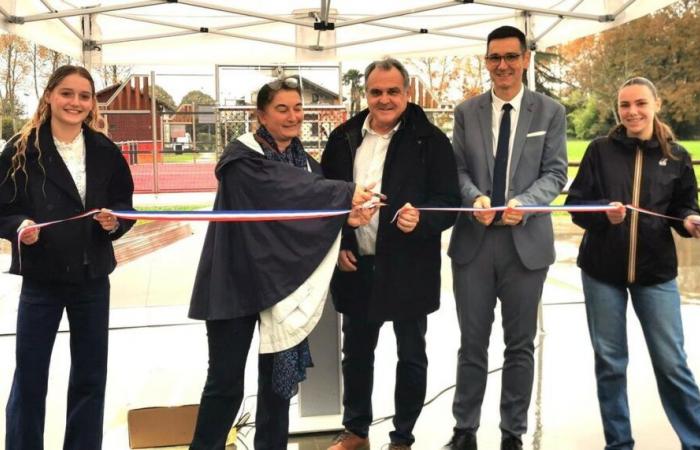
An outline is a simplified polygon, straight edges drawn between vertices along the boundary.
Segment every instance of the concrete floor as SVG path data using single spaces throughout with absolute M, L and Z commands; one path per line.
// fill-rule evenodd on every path
M 129 448 L 126 412 L 134 408 L 198 403 L 206 372 L 206 338 L 203 324 L 186 319 L 187 304 L 203 237 L 204 225 L 193 224 L 195 234 L 191 237 L 120 267 L 112 276 L 112 303 L 108 387 L 106 403 L 104 450 L 123 450 Z M 524 437 L 525 449 L 558 450 L 602 449 L 604 445 L 595 392 L 592 351 L 587 333 L 578 270 L 574 263 L 580 233 L 563 218 L 557 222 L 557 262 L 550 271 L 543 297 L 544 332 L 538 336 L 536 355 L 536 376 L 529 421 L 529 433 Z M 459 332 L 455 316 L 449 259 L 443 257 L 442 308 L 429 317 L 428 350 L 430 360 L 427 399 L 435 399 L 425 407 L 416 427 L 416 449 L 439 449 L 450 437 L 453 424 L 451 409 Z M 652 370 L 638 323 L 630 310 L 628 327 L 630 348 L 629 393 L 637 450 L 679 449 L 680 445 L 665 417 L 656 392 Z M 681 252 L 684 304 L 682 308 L 689 362 L 696 375 L 700 373 L 700 298 L 694 284 L 700 269 L 700 244 L 684 241 Z M 69 368 L 68 333 L 62 331 L 57 338 L 52 358 L 45 438 L 47 449 L 60 449 L 65 421 L 65 395 Z M 9 391 L 14 366 L 15 324 L 19 278 L 0 273 L 0 399 L 4 403 Z M 498 409 L 503 344 L 497 315 L 490 350 L 490 367 L 494 372 L 489 378 L 478 439 L 481 449 L 497 449 L 500 440 Z M 376 353 L 374 409 L 376 419 L 393 413 L 393 387 L 396 349 L 391 328 L 384 326 Z M 289 448 L 303 450 L 326 449 L 332 435 L 292 437 Z M 370 435 L 373 449 L 387 448 L 391 421 L 385 421 L 372 427 Z M 246 395 L 255 394 L 256 367 L 254 351 L 249 357 L 246 374 Z M 0 272 L 9 264 L 7 255 L 0 255 Z M 245 409 L 254 413 L 254 398 L 246 400 Z M 252 432 L 240 439 L 252 449 Z M 0 436 L 4 435 L 4 422 L 0 422 Z

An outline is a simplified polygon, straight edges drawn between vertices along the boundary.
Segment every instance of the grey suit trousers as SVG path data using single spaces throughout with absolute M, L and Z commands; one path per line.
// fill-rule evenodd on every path
M 511 226 L 492 226 L 487 229 L 477 254 L 467 265 L 452 263 L 456 308 L 461 334 L 461 343 L 458 355 L 457 380 L 453 409 L 457 429 L 476 432 L 480 423 L 480 414 L 486 386 L 488 369 L 488 346 L 497 298 L 501 300 L 502 323 L 506 348 L 504 354 L 500 408 L 501 420 L 500 427 L 504 436 L 519 437 L 527 431 L 527 413 L 532 391 L 534 367 L 534 339 L 536 334 L 538 306 L 548 268 L 529 270 L 521 262 L 514 245 Z

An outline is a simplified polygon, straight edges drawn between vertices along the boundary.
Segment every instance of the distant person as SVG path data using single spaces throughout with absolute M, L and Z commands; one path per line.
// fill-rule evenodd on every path
M 88 71 L 81 67 L 67 65 L 58 68 L 50 77 L 33 118 L 12 138 L 0 155 L 0 237 L 12 242 L 11 273 L 22 276 L 16 335 L 16 367 L 6 411 L 5 450 L 43 450 L 45 411 L 50 359 L 60 321 L 65 309 L 70 329 L 71 368 L 69 380 L 64 450 L 100 449 L 102 445 L 104 400 L 107 369 L 109 306 L 110 288 L 108 276 L 116 266 L 112 243 L 130 229 L 134 221 L 118 219 L 109 210 L 132 210 L 133 183 L 127 163 L 114 143 L 96 129 L 100 120 L 93 81 Z M 103 209 L 92 217 L 25 232 L 21 239 L 21 260 L 17 240 L 18 233 L 27 226 L 71 217 L 96 208 Z
M 455 301 L 461 334 L 453 412 L 456 422 L 453 436 L 447 447 L 454 450 L 473 450 L 477 448 L 476 434 L 480 424 L 481 409 L 488 376 L 488 348 L 496 303 L 500 299 L 505 346 L 500 405 L 501 450 L 522 449 L 521 437 L 527 430 L 527 414 L 532 393 L 534 365 L 533 357 L 538 307 L 548 269 L 555 259 L 551 214 L 527 213 L 508 208 L 502 214 L 491 211 L 459 215 L 452 234 L 448 253 L 452 260 Z M 492 31 L 487 38 L 486 67 L 490 74 L 492 90 L 461 103 L 455 110 L 454 145 L 463 205 L 482 209 L 494 206 L 547 205 L 559 195 L 567 180 L 566 117 L 564 107 L 548 97 L 525 88 L 522 80 L 531 58 L 524 34 L 515 27 L 503 26 Z
M 409 76 L 403 65 L 394 58 L 372 62 L 365 70 L 366 90 L 368 108 L 338 127 L 331 133 L 322 158 L 323 172 L 328 178 L 375 184 L 388 198 L 390 204 L 373 217 L 368 226 L 357 229 L 344 227 L 338 265 L 331 286 L 335 308 L 342 314 L 343 346 L 343 431 L 328 450 L 369 449 L 368 431 L 372 420 L 372 397 L 375 350 L 381 326 L 390 321 L 397 341 L 398 359 L 396 369 L 394 430 L 389 434 L 391 450 L 410 449 L 414 441 L 413 429 L 422 409 L 426 391 L 428 361 L 426 351 L 427 315 L 440 307 L 441 234 L 454 223 L 454 213 L 419 212 L 416 206 L 455 207 L 459 204 L 457 175 L 452 148 L 445 134 L 429 121 L 421 107 L 409 102 Z M 398 210 L 396 222 L 390 222 Z
M 578 257 L 582 279 L 589 330 L 594 352 L 598 396 L 607 449 L 631 450 L 634 446 L 627 395 L 627 368 L 628 360 L 626 317 L 628 295 L 641 325 L 654 370 L 663 408 L 684 449 L 700 449 L 700 392 L 686 361 L 677 277 L 677 260 L 672 228 L 681 236 L 700 238 L 700 216 L 697 199 L 697 184 L 689 154 L 675 139 L 672 131 L 658 116 L 661 100 L 653 83 L 645 78 L 635 77 L 625 82 L 618 92 L 617 101 L 620 123 L 607 135 L 590 142 L 569 192 L 566 204 L 611 204 L 618 208 L 605 214 L 572 213 L 573 221 L 585 230 Z M 627 204 L 680 219 L 675 221 L 627 210 Z
M 260 354 L 258 360 L 258 388 L 254 445 L 257 450 L 287 450 L 289 403 L 311 362 L 307 337 L 320 319 L 339 249 L 341 226 L 346 222 L 352 226 L 367 224 L 375 209 L 354 210 L 350 215 L 300 221 L 213 223 L 209 225 L 194 285 L 189 317 L 206 321 L 209 352 L 209 367 L 199 409 L 191 450 L 222 450 L 243 398 L 245 365 L 256 324 L 260 332 Z M 227 146 L 216 168 L 219 185 L 215 203 L 216 210 L 348 210 L 372 199 L 372 193 L 352 182 L 325 180 L 321 174 L 320 165 L 305 152 L 299 139 L 303 118 L 301 90 L 295 77 L 264 84 L 257 94 L 258 131 L 239 136 Z

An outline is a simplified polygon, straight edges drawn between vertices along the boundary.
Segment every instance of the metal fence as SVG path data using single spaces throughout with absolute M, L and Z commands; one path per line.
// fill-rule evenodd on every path
M 305 106 L 304 111 L 304 119 L 300 138 L 305 150 L 319 160 L 331 131 L 346 120 L 348 116 L 346 108 L 341 106 Z M 234 106 L 230 107 L 219 108 L 218 121 L 220 143 L 217 147 L 222 150 L 228 142 L 245 133 L 255 131 L 258 126 L 254 107 L 248 106 Z
M 138 130 L 143 136 L 138 139 L 118 140 L 118 144 L 130 165 L 135 183 L 135 192 L 143 193 L 214 191 L 217 185 L 214 173 L 215 164 L 228 142 L 245 133 L 255 131 L 258 125 L 254 106 L 211 107 L 207 109 L 194 108 L 189 112 L 179 112 L 175 115 L 159 112 L 156 117 L 157 141 L 145 137 L 151 133 L 151 114 L 107 113 L 114 133 L 116 124 L 133 133 Z M 305 107 L 301 138 L 304 147 L 314 158 L 319 159 L 332 130 L 347 120 L 349 114 L 344 106 L 324 106 L 310 105 Z M 453 129 L 453 109 L 425 109 L 427 117 L 452 139 Z M 568 167 L 579 167 L 580 161 L 570 161 Z M 700 166 L 700 160 L 693 160 L 693 166 Z

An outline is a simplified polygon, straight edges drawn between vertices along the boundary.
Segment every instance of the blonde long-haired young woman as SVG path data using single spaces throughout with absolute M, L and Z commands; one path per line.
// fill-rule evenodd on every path
M 6 411 L 6 450 L 42 449 L 50 357 L 61 317 L 65 309 L 70 326 L 71 369 L 68 391 L 64 450 L 101 448 L 106 375 L 110 286 L 108 276 L 116 266 L 112 243 L 132 226 L 134 222 L 117 219 L 109 210 L 132 209 L 133 182 L 127 163 L 114 143 L 96 129 L 99 118 L 93 80 L 88 71 L 81 67 L 66 65 L 52 73 L 34 116 L 5 147 L 0 156 L 0 237 L 12 241 L 12 259 L 10 272 L 23 277 L 18 310 L 16 342 L 16 367 Z M 32 224 L 67 218 L 95 208 L 102 210 L 94 216 L 24 233 L 19 244 L 16 239 L 21 229 Z

